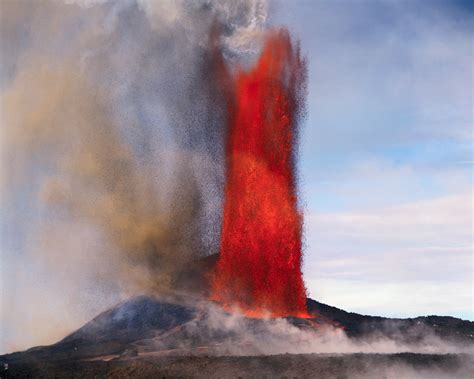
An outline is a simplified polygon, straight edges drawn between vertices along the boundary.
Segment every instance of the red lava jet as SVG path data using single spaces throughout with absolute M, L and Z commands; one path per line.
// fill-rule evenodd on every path
M 308 317 L 306 302 L 306 291 L 301 273 L 302 253 L 302 213 L 298 210 L 295 177 L 295 146 L 297 142 L 297 121 L 301 110 L 300 101 L 305 82 L 305 65 L 300 56 L 299 49 L 293 46 L 287 30 L 276 30 L 268 33 L 256 64 L 249 70 L 240 69 L 233 73 L 231 78 L 233 98 L 231 105 L 226 151 L 226 177 L 223 226 L 221 240 L 220 255 L 212 281 L 211 298 L 219 302 L 228 310 L 237 309 L 249 317 L 283 317 L 287 316 Z

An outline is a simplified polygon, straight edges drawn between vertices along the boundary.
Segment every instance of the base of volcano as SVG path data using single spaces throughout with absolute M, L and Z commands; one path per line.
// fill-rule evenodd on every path
M 53 345 L 37 347 L 21 352 L 0 356 L 0 377 L 37 377 L 48 378 L 71 377 L 77 378 L 180 377 L 225 378 L 268 377 L 309 378 L 392 377 L 385 372 L 408 373 L 403 377 L 411 377 L 410 372 L 429 372 L 436 369 L 436 378 L 462 378 L 474 371 L 474 323 L 450 317 L 429 316 L 410 319 L 390 319 L 351 313 L 308 299 L 308 310 L 315 318 L 254 319 L 227 313 L 214 304 L 197 298 L 161 299 L 139 295 L 104 312 L 75 332 Z M 343 354 L 343 344 L 354 344 L 363 350 L 369 341 L 392 341 L 400 350 L 395 352 L 374 351 L 363 354 L 353 351 Z M 422 346 L 426 335 L 454 348 L 437 354 L 405 352 L 403 346 Z M 305 354 L 308 348 L 314 352 L 328 351 L 324 354 Z M 307 347 L 313 338 L 318 344 Z

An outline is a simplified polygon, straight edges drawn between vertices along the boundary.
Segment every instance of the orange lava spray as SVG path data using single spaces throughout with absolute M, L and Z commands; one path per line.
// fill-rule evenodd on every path
M 300 103 L 305 81 L 305 63 L 300 59 L 299 49 L 294 47 L 286 30 L 278 30 L 269 33 L 265 40 L 261 54 L 255 65 L 249 70 L 239 70 L 233 74 L 233 98 L 229 121 L 226 151 L 226 179 L 220 255 L 213 278 L 211 298 L 221 303 L 228 309 L 237 308 L 247 316 L 260 317 L 307 316 L 306 295 L 301 269 L 302 259 L 302 215 L 298 210 L 295 177 L 295 149 L 297 141 L 297 121 L 301 110 Z

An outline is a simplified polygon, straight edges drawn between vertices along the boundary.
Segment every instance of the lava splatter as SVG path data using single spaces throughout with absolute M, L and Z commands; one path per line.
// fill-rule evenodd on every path
M 254 66 L 248 70 L 239 69 L 233 75 L 234 95 L 230 111 L 226 151 L 226 180 L 220 256 L 213 278 L 211 298 L 222 303 L 226 309 L 237 308 L 248 316 L 259 317 L 306 316 L 306 292 L 301 272 L 302 256 L 302 214 L 298 209 L 295 170 L 295 165 L 298 123 L 304 91 L 306 72 L 305 62 L 300 58 L 299 47 L 294 47 L 287 30 L 275 30 L 267 35 L 259 58 Z

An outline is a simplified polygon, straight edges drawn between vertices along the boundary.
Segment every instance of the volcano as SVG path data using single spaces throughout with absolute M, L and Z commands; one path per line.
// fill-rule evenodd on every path
M 147 296 L 137 296 L 102 313 L 79 329 L 54 345 L 35 347 L 25 351 L 0 356 L 2 367 L 2 377 L 40 377 L 45 378 L 76 377 L 243 377 L 252 369 L 263 376 L 274 377 L 283 373 L 292 373 L 294 377 L 317 377 L 316 370 L 322 370 L 325 378 L 353 377 L 342 375 L 350 369 L 352 373 L 363 373 L 369 368 L 373 369 L 402 363 L 416 369 L 431 369 L 435 367 L 446 374 L 460 372 L 460 377 L 474 368 L 473 355 L 461 354 L 416 354 L 409 352 L 398 352 L 391 354 L 302 354 L 289 343 L 297 331 L 312 333 L 316 341 L 324 337 L 328 330 L 335 331 L 335 335 L 344 336 L 355 343 L 376 338 L 390 340 L 399 345 L 420 342 L 428 332 L 440 339 L 473 350 L 474 323 L 450 317 L 431 316 L 408 319 L 391 319 L 350 313 L 343 310 L 308 299 L 307 304 L 309 312 L 319 316 L 311 319 L 290 317 L 281 319 L 269 319 L 242 317 L 238 318 L 215 308 L 208 303 L 190 298 L 159 299 Z
M 294 377 L 317 377 L 313 371 L 325 367 L 325 377 L 345 377 L 344 371 L 350 369 L 363 374 L 368 367 L 384 367 L 401 363 L 418 368 L 444 370 L 448 373 L 470 371 L 474 366 L 474 322 L 457 319 L 452 317 L 432 316 L 407 319 L 392 319 L 351 313 L 307 298 L 306 304 L 310 318 L 289 317 L 255 318 L 228 312 L 207 298 L 208 288 L 203 273 L 214 266 L 218 257 L 212 256 L 195 262 L 181 274 L 188 279 L 186 291 L 182 288 L 174 293 L 159 297 L 141 295 L 122 302 L 100 314 L 85 325 L 53 345 L 36 347 L 25 351 L 1 356 L 2 377 L 71 377 L 76 373 L 83 377 L 239 377 L 252 367 L 263 376 L 275 377 L 283 372 L 291 372 Z M 335 349 L 357 354 L 331 355 L 331 347 Z M 203 367 L 204 372 L 198 372 L 198 367 Z M 463 354 L 445 354 L 451 351 Z M 387 350 L 383 355 L 383 345 Z

